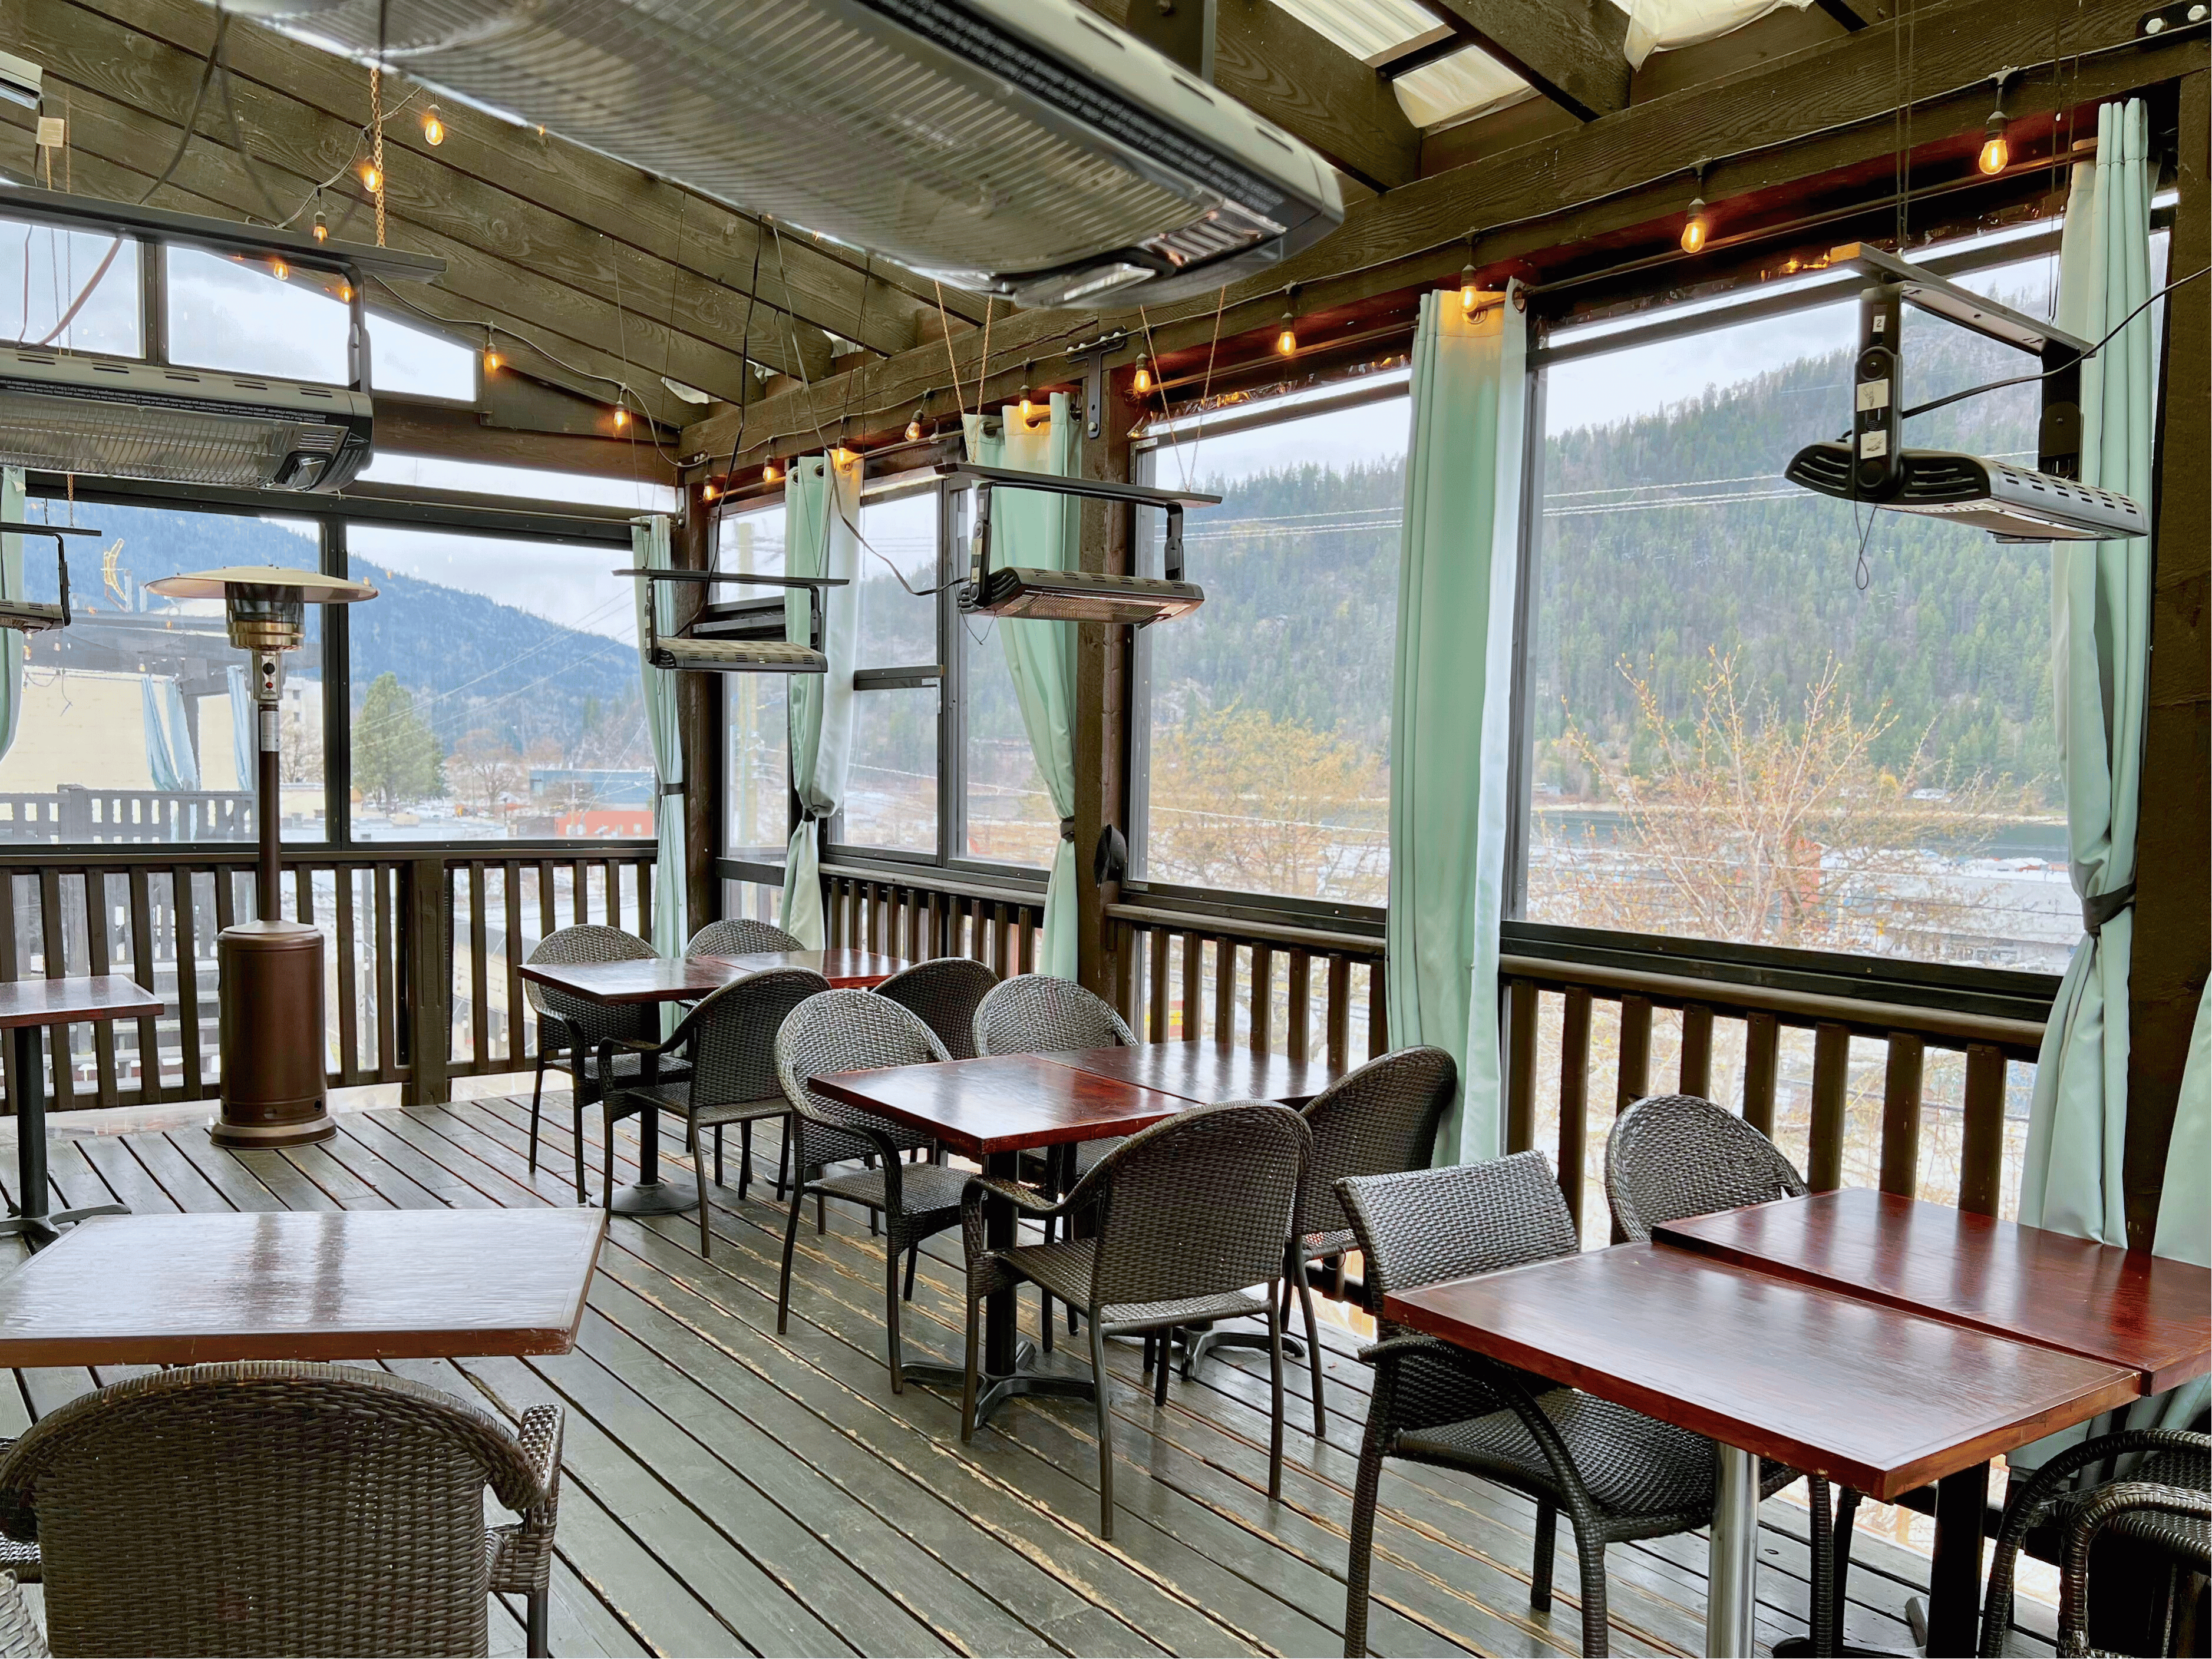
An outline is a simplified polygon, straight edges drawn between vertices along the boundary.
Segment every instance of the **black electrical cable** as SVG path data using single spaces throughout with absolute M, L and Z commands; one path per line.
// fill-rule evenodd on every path
M 191 143 L 207 91 L 214 76 L 230 17 L 227 9 L 219 11 L 216 30 L 192 101 L 175 149 L 167 165 L 139 198 L 138 206 L 147 204 L 151 197 L 171 180 Z

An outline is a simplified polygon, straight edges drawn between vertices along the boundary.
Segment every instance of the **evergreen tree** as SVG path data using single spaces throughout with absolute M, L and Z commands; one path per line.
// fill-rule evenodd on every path
M 443 793 L 443 756 L 436 738 L 415 710 L 413 697 L 388 671 L 374 680 L 355 719 L 352 734 L 352 775 L 355 786 L 365 795 L 388 805 L 399 800 L 434 797 Z

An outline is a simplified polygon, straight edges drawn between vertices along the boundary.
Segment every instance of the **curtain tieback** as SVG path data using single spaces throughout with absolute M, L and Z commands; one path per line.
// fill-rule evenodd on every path
M 1059 822 L 1059 836 L 1061 841 L 1072 842 L 1075 840 L 1075 819 L 1072 817 L 1064 817 Z
M 801 824 L 811 824 L 818 823 L 823 816 L 822 812 L 810 806 L 802 805 L 799 817 Z
M 682 781 L 672 783 L 664 783 L 659 787 L 659 793 L 663 797 L 679 796 L 685 793 L 685 786 Z
M 2108 894 L 2085 896 L 2081 902 L 2083 927 L 2086 933 L 2093 937 L 2100 935 L 2104 926 L 2133 905 L 2136 892 L 2136 884 L 2132 881 Z

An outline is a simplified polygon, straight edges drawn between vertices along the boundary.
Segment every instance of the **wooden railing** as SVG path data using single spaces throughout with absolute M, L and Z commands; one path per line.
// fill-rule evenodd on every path
M 1620 1109 L 1647 1094 L 1670 1091 L 1707 1097 L 1736 1109 L 1792 1156 L 1816 1191 L 1862 1184 L 1994 1216 L 2017 1200 L 2006 1190 L 2024 1137 L 2028 1077 L 2009 1078 L 2014 1065 L 2033 1066 L 2044 1030 L 2039 1021 L 1511 954 L 1503 958 L 1506 1149 L 1548 1151 L 1587 1240 L 1606 1237 L 1601 1156 L 1605 1132 Z
M 1139 1036 L 1152 1042 L 1212 1036 L 1299 1059 L 1324 1054 L 1333 1065 L 1355 1064 L 1389 1048 L 1382 937 L 1129 903 L 1107 907 L 1118 980 L 1115 999 Z
M 251 842 L 256 835 L 253 798 L 250 792 L 137 791 L 63 786 L 52 793 L 0 793 L 0 842 L 76 845 L 109 843 Z
M 647 932 L 651 911 L 652 849 L 497 853 L 392 846 L 287 854 L 283 914 L 325 933 L 328 1077 L 332 1086 L 398 1082 L 415 1098 L 444 1098 L 451 1076 L 526 1069 L 533 1060 L 534 1022 L 524 1018 L 520 964 L 546 931 L 588 921 Z M 127 972 L 170 1004 L 168 1015 L 119 1024 L 77 1024 L 51 1046 L 50 1110 L 211 1098 L 219 1086 L 217 933 L 257 911 L 252 849 L 200 847 L 161 858 L 142 852 L 65 851 L 0 862 L 0 979 Z M 4 1083 L 10 1103 L 17 1089 L 10 1060 Z
M 1043 918 L 1043 896 L 1039 890 L 994 885 L 933 872 L 906 872 L 830 865 L 823 867 L 827 942 L 917 960 L 945 956 L 968 956 L 988 963 L 1003 976 L 1033 970 Z

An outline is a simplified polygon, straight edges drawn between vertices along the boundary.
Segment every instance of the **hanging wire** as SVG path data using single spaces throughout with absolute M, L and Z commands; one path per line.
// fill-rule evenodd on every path
M 228 10 L 218 10 L 214 36 L 207 52 L 204 66 L 177 144 L 166 166 L 140 197 L 137 204 L 143 206 L 173 178 L 195 135 L 196 125 L 208 88 L 215 76 L 217 56 L 222 46 L 231 15 Z

